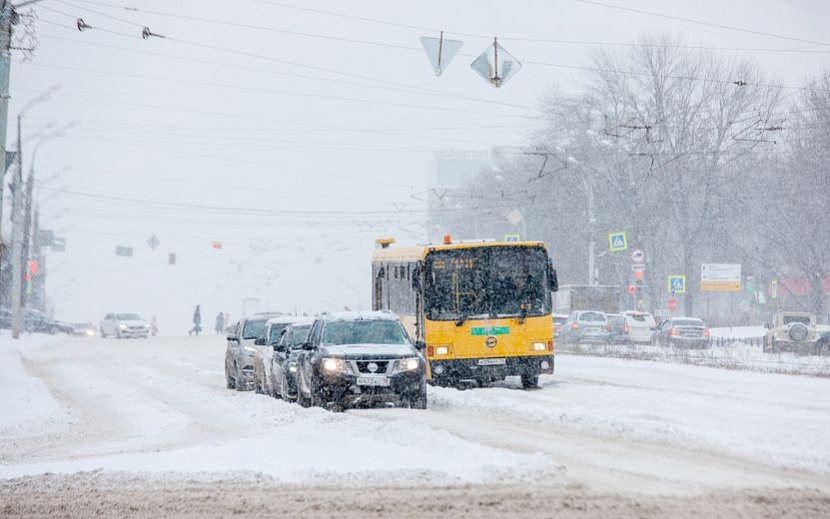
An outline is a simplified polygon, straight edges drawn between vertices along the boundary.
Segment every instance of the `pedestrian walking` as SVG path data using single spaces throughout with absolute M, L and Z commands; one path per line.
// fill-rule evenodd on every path
M 193 328 L 189 332 L 189 336 L 194 334 L 198 336 L 201 329 L 201 316 L 200 305 L 196 305 L 193 316 L 193 324 L 194 324 Z
M 224 331 L 225 313 L 221 312 L 216 316 L 215 323 L 215 331 L 217 335 L 222 335 Z

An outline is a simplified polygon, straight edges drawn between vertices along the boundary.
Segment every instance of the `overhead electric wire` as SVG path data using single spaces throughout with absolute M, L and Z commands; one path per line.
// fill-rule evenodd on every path
M 242 184 L 227 182 L 214 182 L 202 180 L 184 179 L 149 175 L 145 172 L 140 173 L 105 171 L 93 168 L 83 167 L 73 168 L 74 172 L 81 173 L 85 176 L 96 176 L 101 175 L 115 177 L 122 179 L 131 178 L 163 183 L 180 184 L 188 186 L 203 186 L 216 187 L 224 190 L 235 190 L 252 191 L 258 193 L 271 193 L 275 194 L 307 197 L 315 199 L 331 199 L 352 201 L 366 203 L 372 203 L 375 208 L 394 204 L 369 198 L 361 198 L 342 195 L 334 195 L 321 192 L 300 192 L 283 188 L 270 188 L 265 186 L 252 184 Z M 39 188 L 43 184 L 36 180 L 34 185 Z M 48 167 L 48 163 L 42 165 Z
M 533 110 L 532 107 L 499 101 L 476 98 L 472 96 L 412 85 L 340 70 L 280 59 L 270 56 L 248 52 L 221 46 L 178 38 L 168 37 L 173 41 L 197 47 L 206 48 L 210 50 L 226 52 L 232 54 L 275 63 L 297 67 L 354 79 L 358 79 L 384 85 L 392 86 L 405 89 L 409 91 L 417 91 L 426 92 L 442 96 L 468 100 L 490 104 Z M 135 40 L 136 35 L 108 29 L 101 27 L 95 27 L 93 30 Z M 59 14 L 73 20 L 77 20 L 77 16 L 43 5 L 38 7 Z M 56 22 L 49 21 L 48 23 L 61 27 L 65 27 Z M 331 82 L 340 82 L 332 79 Z
M 742 78 L 725 79 L 705 78 L 690 76 L 682 76 L 666 75 L 665 78 L 729 85 L 734 84 L 738 87 L 745 86 L 750 86 L 770 88 L 779 88 L 810 91 L 823 91 L 824 89 L 802 86 L 779 85 L 775 84 L 747 82 Z M 603 69 L 599 68 L 523 59 L 522 63 L 526 64 L 573 70 L 596 72 L 611 72 L 624 75 L 650 77 L 650 73 L 615 69 Z M 221 51 L 243 56 L 312 68 L 318 68 L 303 64 L 281 60 L 268 56 L 259 55 L 245 51 L 183 39 L 175 38 L 175 41 L 198 47 Z M 72 19 L 72 15 L 52 8 L 42 7 Z M 101 31 L 122 36 L 131 36 L 120 32 L 104 29 L 96 29 Z M 471 57 L 475 59 L 476 55 L 459 52 L 459 56 Z M 346 75 L 349 73 L 336 72 L 329 69 L 328 72 Z
M 41 187 L 43 191 L 57 192 L 63 195 L 113 202 L 126 203 L 180 209 L 203 210 L 225 215 L 230 214 L 234 215 L 263 216 L 330 216 L 339 218 L 346 216 L 389 216 L 413 214 L 422 214 L 428 212 L 427 210 L 379 210 L 375 209 L 353 210 L 308 210 L 241 207 L 196 204 L 188 202 L 178 202 L 126 196 L 115 194 L 109 194 Z
M 641 14 L 688 23 L 717 28 L 732 31 L 750 34 L 815 45 L 830 47 L 830 42 L 819 41 L 803 38 L 784 35 L 763 31 L 733 26 L 678 16 L 670 15 L 658 12 L 606 3 L 595 0 L 571 0 L 574 2 Z
M 47 117 L 26 115 L 26 119 L 47 121 L 57 123 L 68 123 L 73 122 L 83 126 L 80 128 L 99 126 L 125 128 L 167 130 L 200 130 L 212 132 L 223 130 L 236 133 L 243 132 L 267 133 L 276 132 L 283 132 L 298 133 L 310 131 L 324 133 L 353 132 L 360 132 L 365 130 L 378 131 L 389 133 L 417 131 L 473 131 L 499 129 L 509 129 L 522 128 L 526 126 L 516 124 L 500 125 L 452 126 L 423 127 L 357 128 L 359 127 L 336 129 L 300 129 L 292 127 L 220 126 L 190 125 L 171 125 L 136 123 L 132 122 L 96 119 L 73 118 L 69 119 L 57 119 L 53 117 Z
M 480 98 L 462 94 L 397 83 L 396 86 L 385 84 L 373 84 L 383 80 L 366 76 L 354 75 L 365 82 L 358 82 L 296 73 L 279 70 L 256 67 L 229 62 L 224 62 L 174 54 L 135 49 L 126 47 L 53 35 L 41 32 L 37 36 L 89 46 L 107 48 L 124 52 L 162 57 L 176 60 L 213 65 L 225 68 L 232 68 L 278 75 L 282 78 L 287 77 L 293 77 L 342 85 L 349 85 L 364 88 L 381 89 L 385 91 L 395 91 L 427 96 L 451 98 L 505 107 L 536 111 L 538 110 L 530 106 L 488 99 Z M 64 24 L 41 18 L 38 21 L 58 27 L 72 33 L 78 32 Z M 326 69 L 331 74 L 336 73 Z M 125 36 L 132 37 L 131 35 L 123 34 Z
M 163 144 L 176 144 L 184 146 L 196 146 L 215 147 L 220 145 L 227 148 L 240 149 L 301 150 L 357 152 L 397 153 L 432 153 L 436 148 L 425 146 L 381 145 L 303 141 L 288 141 L 244 138 L 234 139 L 218 136 L 211 140 L 204 136 L 184 136 L 158 133 L 145 136 L 130 136 L 130 143 Z M 68 139 L 108 141 L 114 141 L 103 137 L 112 136 L 112 132 L 101 130 L 91 132 L 82 128 L 73 129 L 73 134 L 64 137 Z M 461 151 L 477 151 L 475 150 L 457 150 Z
M 310 7 L 265 0 L 247 0 L 254 3 L 273 7 L 318 14 L 339 18 L 402 28 L 410 30 L 438 34 L 443 28 L 421 26 L 391 21 Z M 629 47 L 639 45 L 634 43 L 587 40 L 572 40 L 554 39 L 542 37 L 528 37 L 506 34 L 498 37 L 503 41 L 593 46 L 616 46 Z M 740 52 L 826 53 L 830 50 L 750 48 L 734 47 L 719 47 L 688 45 L 671 45 L 675 48 L 704 49 L 719 51 Z M 72 0 L 77 3 L 95 5 L 117 10 L 166 16 L 188 17 L 184 15 L 178 15 L 151 10 L 116 5 L 90 0 Z M 493 35 L 489 34 L 449 31 L 444 31 L 453 35 L 488 40 L 492 40 Z M 352 42 L 376 45 L 382 45 L 382 43 L 364 40 L 356 40 Z M 265 26 L 256 26 L 264 30 L 273 30 L 279 32 L 284 32 L 278 29 Z M 226 23 L 221 20 L 211 19 L 211 23 Z M 314 34 L 314 37 L 326 38 L 325 35 Z M 648 13 L 654 16 L 663 16 L 656 13 Z M 329 35 L 328 39 L 339 39 Z M 200 18 L 188 18 L 198 21 Z M 127 23 L 136 23 L 118 19 Z M 689 20 L 675 17 L 684 21 Z M 69 6 L 69 2 L 63 2 Z M 420 49 L 413 47 L 408 49 Z M 766 35 L 771 33 L 760 33 Z
M 297 91 L 218 83 L 199 80 L 191 80 L 120 72 L 55 64 L 41 63 L 32 63 L 28 66 L 40 68 L 48 68 L 60 70 L 67 70 L 108 76 L 168 82 L 187 85 L 209 87 L 267 94 L 275 94 L 329 100 L 402 108 L 469 114 L 490 117 L 500 117 L 513 119 L 525 117 L 514 114 L 491 113 L 464 109 L 383 101 L 375 99 L 364 99 Z
M 385 137 L 402 137 L 433 141 L 438 139 L 434 136 L 426 136 L 401 132 L 391 133 L 373 129 L 354 129 L 307 122 L 296 119 L 275 117 L 271 116 L 265 117 L 258 114 L 246 114 L 189 109 L 178 106 L 157 105 L 130 101 L 97 97 L 90 97 L 75 95 L 64 92 L 56 92 L 53 96 L 79 100 L 97 104 L 104 103 L 128 106 L 138 108 L 159 110 L 167 112 L 178 112 L 238 119 L 246 119 L 273 122 L 289 122 L 298 126 L 356 133 L 365 133 L 381 135 Z M 440 137 L 441 142 L 479 145 L 479 142 L 463 139 Z M 41 92 L 35 89 L 17 89 L 21 91 Z

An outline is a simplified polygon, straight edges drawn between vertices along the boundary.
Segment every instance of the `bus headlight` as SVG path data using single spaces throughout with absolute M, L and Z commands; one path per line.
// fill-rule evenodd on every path
M 344 367 L 344 363 L 342 359 L 332 358 L 324 358 L 322 361 L 322 366 L 325 372 L 334 372 L 343 371 Z
M 446 346 L 437 346 L 435 349 L 435 355 L 447 355 L 449 351 L 448 347 Z
M 419 367 L 419 363 L 418 358 L 412 357 L 408 358 L 400 359 L 399 364 L 399 371 L 411 371 L 416 369 Z
M 533 350 L 536 351 L 544 351 L 548 348 L 544 342 L 534 342 L 533 345 Z

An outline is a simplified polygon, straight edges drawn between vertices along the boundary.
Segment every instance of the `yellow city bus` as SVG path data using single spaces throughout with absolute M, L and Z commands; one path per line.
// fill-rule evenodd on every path
M 521 376 L 523 387 L 536 387 L 540 373 L 554 373 L 554 355 L 551 292 L 557 290 L 557 278 L 546 245 L 541 242 L 499 242 L 491 241 L 455 242 L 447 235 L 443 244 L 412 247 L 393 247 L 394 239 L 379 239 L 372 258 L 373 291 L 372 296 L 374 310 L 390 310 L 398 314 L 412 336 L 424 344 L 430 380 L 436 385 L 457 385 L 462 381 L 471 380 L 480 384 L 503 379 L 507 376 Z

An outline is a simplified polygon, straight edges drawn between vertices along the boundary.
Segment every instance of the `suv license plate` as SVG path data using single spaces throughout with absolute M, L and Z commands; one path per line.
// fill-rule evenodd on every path
M 364 386 L 378 386 L 387 387 L 390 385 L 390 381 L 388 377 L 382 376 L 377 376 L 373 377 L 357 377 L 357 385 Z
M 478 365 L 505 365 L 506 363 L 506 359 L 504 358 L 492 358 L 488 359 L 479 359 L 478 361 Z

